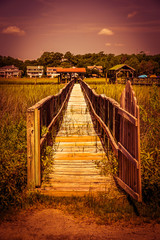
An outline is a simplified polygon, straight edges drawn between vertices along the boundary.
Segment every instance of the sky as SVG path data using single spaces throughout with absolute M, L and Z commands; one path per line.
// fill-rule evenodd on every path
M 160 53 L 160 0 L 0 0 L 0 55 L 5 56 L 9 56 L 24 60 L 28 59 L 31 60 L 39 58 L 45 51 L 52 52 L 60 52 L 64 54 L 69 51 L 73 54 L 97 53 L 102 51 L 106 54 L 113 54 L 117 55 L 123 53 L 131 54 L 143 51 L 147 54 L 155 55 Z

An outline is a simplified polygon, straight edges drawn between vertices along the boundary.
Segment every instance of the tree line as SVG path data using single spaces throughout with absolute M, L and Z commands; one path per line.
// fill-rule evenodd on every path
M 103 72 L 104 76 L 109 69 L 114 66 L 118 64 L 126 64 L 130 66 L 136 70 L 137 75 L 145 74 L 150 75 L 148 74 L 153 74 L 160 75 L 160 54 L 154 55 L 147 55 L 143 52 L 136 54 L 122 54 L 118 55 L 110 54 L 105 54 L 104 52 L 94 53 L 81 54 L 75 55 L 68 51 L 65 54 L 57 52 L 44 52 L 38 59 L 34 60 L 26 60 L 24 61 L 10 57 L 11 56 L 5 57 L 7 56 L 0 56 L 0 67 L 8 65 L 14 65 L 23 71 L 23 76 L 27 75 L 26 74 L 26 67 L 32 65 L 32 66 L 41 65 L 46 68 L 47 66 L 54 67 L 62 67 L 66 68 L 71 67 L 83 67 L 87 69 L 87 66 L 94 66 L 94 65 L 103 67 Z

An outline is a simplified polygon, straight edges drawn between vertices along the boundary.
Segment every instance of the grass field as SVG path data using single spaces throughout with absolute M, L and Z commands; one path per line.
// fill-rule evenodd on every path
M 113 202 L 107 195 L 97 197 L 91 196 L 87 198 L 52 198 L 46 199 L 36 193 L 30 193 L 26 196 L 26 163 L 27 159 L 26 136 L 26 109 L 31 106 L 41 99 L 47 96 L 56 94 L 64 85 L 58 85 L 56 81 L 52 84 L 48 84 L 49 79 L 38 79 L 36 83 L 34 79 L 22 79 L 18 80 L 12 79 L 5 81 L 4 78 L 2 82 L 0 79 L 0 114 L 1 118 L 0 127 L 0 194 L 1 210 L 13 206 L 25 205 L 24 201 L 35 205 L 39 201 L 51 205 L 57 204 L 61 206 L 63 205 L 67 206 L 68 211 L 74 212 L 79 212 L 78 208 L 86 212 L 91 211 L 98 215 L 103 219 L 113 219 L 118 220 L 126 214 L 127 218 L 137 214 L 137 210 L 139 215 L 150 219 L 154 218 L 158 218 L 160 211 L 160 197 L 159 193 L 160 183 L 160 150 L 159 146 L 160 140 L 160 88 L 154 86 L 152 87 L 139 86 L 133 87 L 140 107 L 141 119 L 141 152 L 142 170 L 143 204 L 134 203 L 134 200 L 130 206 L 130 200 L 126 202 L 119 204 L 116 199 Z M 106 85 L 105 79 L 84 79 L 98 94 L 103 93 L 119 102 L 121 93 L 125 86 L 123 85 L 114 85 L 110 84 Z
M 19 84 L 17 85 L 22 84 L 27 85 L 32 84 L 30 85 L 37 84 L 57 84 L 58 82 L 58 78 L 29 78 L 26 77 L 22 78 L 0 78 L 0 84 Z
M 0 200 L 1 204 L 0 208 L 6 208 L 22 201 L 22 193 L 26 186 L 26 163 L 27 159 L 26 136 L 26 113 L 27 109 L 43 98 L 47 97 L 49 95 L 53 95 L 57 94 L 64 85 L 60 85 L 56 83 L 52 85 L 44 84 L 42 85 L 36 84 L 27 84 L 28 80 L 27 81 L 23 80 L 25 84 L 21 84 L 21 80 L 17 79 L 16 82 L 19 84 L 9 84 L 13 81 L 10 79 L 8 84 L 0 84 L 0 114 L 1 118 L 0 125 Z M 40 79 L 41 83 L 45 83 L 46 79 Z M 32 83 L 35 81 L 31 80 Z

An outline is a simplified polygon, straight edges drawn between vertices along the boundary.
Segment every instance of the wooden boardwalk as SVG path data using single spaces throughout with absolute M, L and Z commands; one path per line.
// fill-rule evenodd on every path
M 67 108 L 64 115 L 62 124 L 57 136 L 55 140 L 56 147 L 56 151 L 54 157 L 53 173 L 50 176 L 50 181 L 46 185 L 42 184 L 42 189 L 49 190 L 56 192 L 82 192 L 101 191 L 105 191 L 112 185 L 114 185 L 114 182 L 111 176 L 101 176 L 100 171 L 95 163 L 97 161 L 104 159 L 105 155 L 101 142 L 94 129 L 91 117 L 82 92 L 81 88 L 79 84 L 75 84 L 71 93 Z

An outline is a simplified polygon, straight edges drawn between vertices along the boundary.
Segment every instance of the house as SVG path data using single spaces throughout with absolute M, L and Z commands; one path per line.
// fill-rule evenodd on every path
M 38 77 L 41 78 L 44 72 L 44 67 L 42 66 L 27 66 L 27 74 L 30 78 L 34 78 Z
M 118 65 L 117 65 L 109 69 L 108 73 L 106 75 L 106 79 L 109 78 L 109 82 L 117 82 L 118 77 L 122 75 L 123 73 L 124 78 L 133 78 L 135 70 L 135 69 L 125 64 L 120 64 Z
M 18 68 L 13 65 L 9 65 L 11 66 L 4 66 L 0 68 L 0 77 L 10 78 L 13 77 L 21 77 L 21 75 L 22 71 L 18 69 Z
M 103 67 L 102 66 L 98 66 L 94 65 L 95 66 L 88 66 L 86 67 L 90 70 L 96 70 L 100 72 L 98 73 L 102 73 L 103 71 Z
M 53 78 L 53 77 L 58 76 L 61 74 L 57 73 L 57 69 L 62 69 L 59 67 L 60 68 L 54 67 L 47 67 L 46 73 L 47 75 L 47 77 Z
M 102 66 L 98 66 L 94 65 L 95 66 L 87 66 L 87 68 L 90 72 L 90 74 L 89 75 L 93 77 L 96 77 L 94 76 L 99 77 L 103 72 L 103 67 Z

